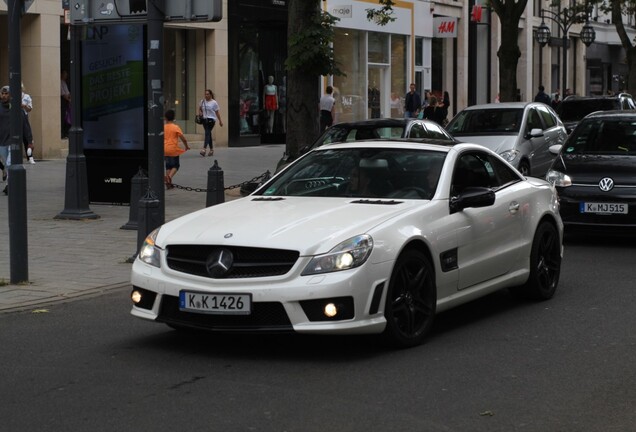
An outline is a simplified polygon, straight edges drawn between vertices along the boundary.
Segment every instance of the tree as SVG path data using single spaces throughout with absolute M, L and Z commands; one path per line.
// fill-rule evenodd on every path
M 499 94 L 501 102 L 508 101 L 515 101 L 517 94 L 517 71 L 518 63 L 521 53 L 518 45 L 519 29 L 519 21 L 527 5 L 527 0 L 490 0 L 491 6 L 499 18 L 501 25 L 501 44 L 497 52 L 499 60 L 499 75 L 500 83 Z
M 287 117 L 286 154 L 293 161 L 299 154 L 299 149 L 315 140 L 318 135 L 318 122 L 319 80 L 320 76 L 335 75 L 343 75 L 334 59 L 332 46 L 334 31 L 333 26 L 339 20 L 321 10 L 321 0 L 288 0 L 288 57 L 286 62 L 287 76 Z M 377 0 L 382 7 L 378 9 L 367 9 L 367 18 L 383 26 L 393 20 L 392 13 L 393 0 Z
M 626 60 L 628 68 L 627 89 L 622 89 L 628 92 L 636 91 L 636 48 L 630 39 L 623 23 L 623 13 L 634 15 L 635 11 L 635 6 L 633 1 L 627 0 L 608 0 L 602 10 L 611 12 L 612 21 L 614 24 L 626 54 Z

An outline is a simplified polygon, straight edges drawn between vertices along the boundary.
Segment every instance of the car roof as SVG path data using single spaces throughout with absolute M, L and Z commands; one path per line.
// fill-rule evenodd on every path
M 495 109 L 509 109 L 513 108 L 524 109 L 528 106 L 535 105 L 539 104 L 539 102 L 504 102 L 500 103 L 493 103 L 474 105 L 465 108 L 464 110 L 472 110 Z M 548 105 L 542 104 L 546 106 Z
M 621 94 L 611 95 L 585 96 L 581 95 L 572 95 L 568 96 L 561 101 L 564 102 L 570 102 L 594 100 L 604 99 L 608 99 L 613 100 L 618 99 L 622 97 L 627 97 L 632 98 L 631 94 L 625 93 L 619 93 Z
M 352 129 L 354 128 L 369 127 L 383 127 L 400 126 L 404 126 L 410 122 L 419 119 L 409 118 L 379 118 L 377 119 L 371 119 L 355 121 L 336 123 L 331 127 L 344 127 Z
M 459 143 L 452 145 L 440 145 L 438 140 L 423 139 L 416 142 L 412 140 L 400 139 L 394 139 L 390 140 L 382 139 L 376 139 L 374 140 L 368 140 L 354 141 L 339 143 L 334 143 L 327 146 L 316 147 L 312 151 L 327 151 L 336 149 L 357 148 L 380 148 L 403 149 L 428 150 L 447 153 L 451 151 L 455 148 L 459 150 L 466 148 L 479 149 L 490 153 L 488 149 L 480 145 L 468 143 Z
M 636 110 L 608 110 L 606 111 L 597 111 L 590 114 L 585 117 L 585 119 L 600 118 L 626 118 L 636 120 Z

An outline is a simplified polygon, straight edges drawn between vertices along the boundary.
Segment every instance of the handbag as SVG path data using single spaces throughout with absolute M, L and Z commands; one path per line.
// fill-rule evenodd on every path
M 204 123 L 204 119 L 203 116 L 199 115 L 196 115 L 195 118 L 195 123 L 198 124 L 202 124 Z

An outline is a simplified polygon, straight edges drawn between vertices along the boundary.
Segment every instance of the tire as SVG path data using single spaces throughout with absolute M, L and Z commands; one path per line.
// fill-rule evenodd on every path
M 530 274 L 528 279 L 525 284 L 517 289 L 524 297 L 536 300 L 546 300 L 552 298 L 556 290 L 559 281 L 561 262 L 561 245 L 558 232 L 554 225 L 548 222 L 544 222 L 539 225 L 534 235 L 530 258 Z
M 394 347 L 403 348 L 411 347 L 423 343 L 433 324 L 437 299 L 433 267 L 428 258 L 421 251 L 410 249 L 405 251 L 399 256 L 390 279 L 387 295 L 384 314 L 387 322 L 383 335 L 385 340 Z

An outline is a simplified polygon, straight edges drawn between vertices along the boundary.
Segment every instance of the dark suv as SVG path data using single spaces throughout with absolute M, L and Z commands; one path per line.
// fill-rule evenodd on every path
M 569 135 L 579 122 L 579 121 L 589 114 L 598 111 L 621 110 L 636 110 L 636 103 L 630 94 L 624 93 L 620 93 L 613 96 L 592 96 L 588 97 L 580 96 L 568 96 L 557 106 L 556 111 L 567 130 Z

